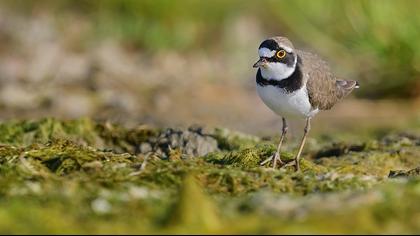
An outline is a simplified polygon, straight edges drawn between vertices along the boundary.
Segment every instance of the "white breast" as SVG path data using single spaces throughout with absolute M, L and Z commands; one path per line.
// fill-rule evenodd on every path
M 302 88 L 291 93 L 287 93 L 284 89 L 278 88 L 274 86 L 261 86 L 257 84 L 257 91 L 259 95 L 265 104 L 272 110 L 277 114 L 286 118 L 292 118 L 299 117 L 303 118 L 310 117 L 314 116 L 318 111 L 318 109 L 312 110 L 307 93 L 306 85 L 302 87 Z

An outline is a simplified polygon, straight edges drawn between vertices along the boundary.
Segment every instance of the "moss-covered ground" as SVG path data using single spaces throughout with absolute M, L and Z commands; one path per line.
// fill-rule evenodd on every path
M 0 123 L 0 233 L 51 233 L 88 233 L 92 234 L 119 233 L 137 234 L 142 233 L 258 233 L 420 233 L 420 135 L 417 131 L 401 132 L 391 132 L 362 142 L 344 143 L 319 142 L 315 145 L 308 145 L 301 163 L 302 171 L 297 173 L 290 167 L 275 170 L 258 164 L 275 152 L 276 139 L 263 139 L 223 129 L 205 130 L 198 128 L 187 130 L 157 129 L 145 126 L 130 128 L 108 123 L 97 123 L 88 119 L 64 121 L 53 119 L 44 119 L 33 121 L 11 121 Z M 284 152 L 281 156 L 285 159 L 293 158 L 293 152 Z

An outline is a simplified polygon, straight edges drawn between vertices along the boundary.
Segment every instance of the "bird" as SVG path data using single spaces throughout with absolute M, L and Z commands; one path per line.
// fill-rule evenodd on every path
M 259 96 L 265 105 L 282 118 L 282 130 L 280 140 L 275 153 L 269 158 L 260 163 L 262 165 L 272 161 L 272 168 L 276 168 L 278 162 L 281 167 L 294 165 L 296 171 L 300 171 L 300 157 L 307 137 L 311 127 L 311 120 L 318 112 L 331 109 L 335 104 L 352 92 L 355 88 L 359 88 L 359 82 L 352 80 L 345 80 L 335 75 L 327 62 L 318 55 L 312 52 L 296 49 L 288 38 L 281 36 L 276 36 L 265 39 L 260 45 L 258 49 L 259 60 L 252 66 L 258 69 L 256 75 L 256 89 Z M 306 121 L 302 138 L 296 155 L 293 161 L 287 164 L 283 162 L 280 156 L 282 144 L 287 132 L 288 128 L 287 120 L 294 119 L 303 119 Z

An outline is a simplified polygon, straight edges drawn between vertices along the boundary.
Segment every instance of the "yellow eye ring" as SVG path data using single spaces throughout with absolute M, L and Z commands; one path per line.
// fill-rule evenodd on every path
M 276 57 L 280 59 L 284 58 L 286 55 L 286 54 L 285 50 L 280 50 L 276 53 Z

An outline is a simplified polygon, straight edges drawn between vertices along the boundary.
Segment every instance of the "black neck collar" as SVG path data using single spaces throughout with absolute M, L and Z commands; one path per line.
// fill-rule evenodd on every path
M 298 57 L 298 62 L 296 65 L 295 70 L 288 78 L 280 80 L 268 79 L 264 78 L 261 73 L 261 71 L 259 68 L 256 76 L 256 80 L 257 84 L 264 87 L 265 86 L 273 86 L 284 89 L 288 92 L 292 92 L 297 90 L 301 88 L 303 84 L 303 75 L 300 66 L 299 59 Z

